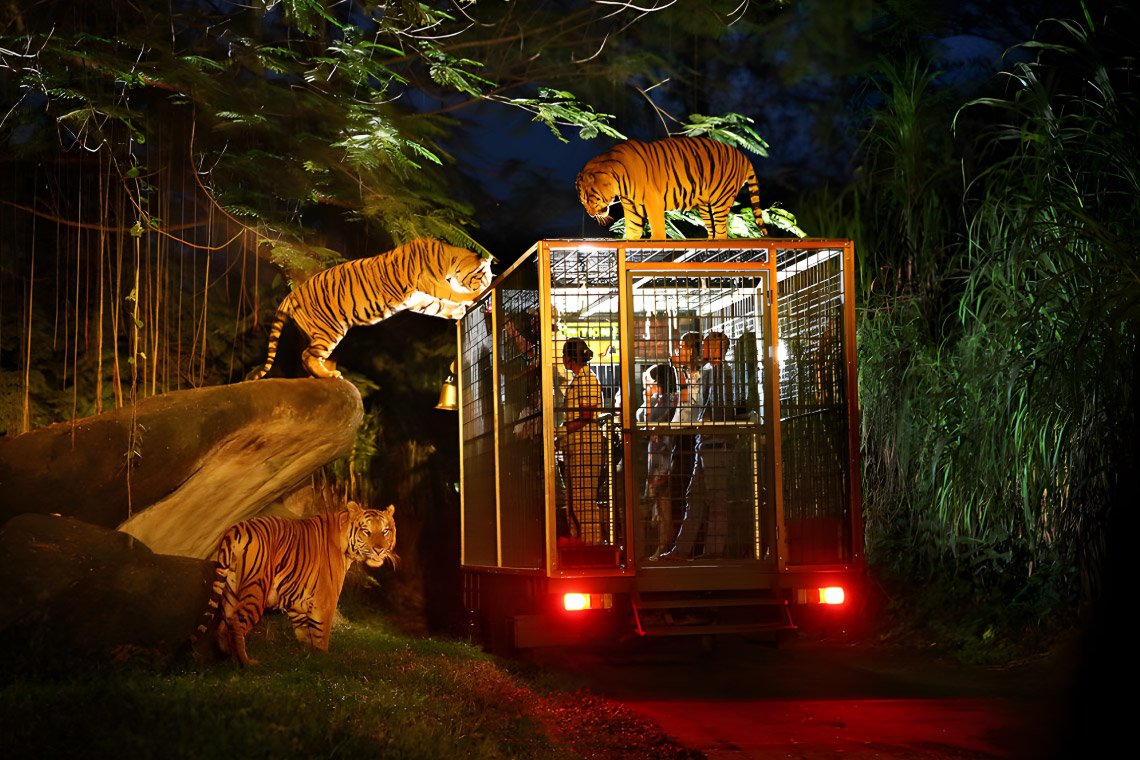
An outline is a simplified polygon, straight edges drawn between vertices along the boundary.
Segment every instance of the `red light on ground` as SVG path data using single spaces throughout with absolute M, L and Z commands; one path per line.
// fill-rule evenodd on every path
M 564 606 L 566 610 L 573 611 L 589 609 L 590 605 L 590 600 L 588 595 L 577 593 L 569 593 L 564 595 Z
M 824 604 L 836 605 L 844 603 L 845 597 L 845 593 L 843 588 L 839 587 L 820 588 L 820 602 Z

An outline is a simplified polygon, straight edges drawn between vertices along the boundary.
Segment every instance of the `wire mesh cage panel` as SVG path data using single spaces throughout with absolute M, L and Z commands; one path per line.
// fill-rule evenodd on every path
M 621 362 L 617 249 L 576 246 L 550 248 L 548 268 L 551 305 L 559 320 L 552 338 L 549 359 L 554 380 L 555 474 L 559 481 L 556 521 L 559 566 L 576 567 L 615 567 L 623 564 L 625 539 L 624 482 L 621 476 L 620 418 L 614 412 L 621 406 Z
M 462 522 L 463 559 L 466 563 L 487 566 L 498 566 L 497 503 L 495 441 L 496 392 L 493 371 L 493 316 L 490 309 L 493 300 L 488 296 L 474 306 L 460 322 L 460 395 L 463 517 Z
M 735 271 L 727 265 L 765 262 L 767 250 L 733 251 L 730 256 L 707 256 L 703 266 L 690 260 L 652 274 L 640 270 L 630 273 L 631 325 L 629 368 L 638 406 L 631 435 L 640 555 L 649 561 L 695 557 L 710 559 L 775 559 L 774 507 L 769 497 L 764 366 L 759 357 L 767 357 L 767 272 L 761 269 Z
M 514 269 L 497 288 L 496 314 L 499 327 L 498 369 L 500 413 L 498 422 L 499 460 L 498 478 L 501 509 L 501 562 L 504 567 L 541 568 L 544 562 L 544 476 L 541 371 L 541 335 L 537 263 L 530 261 Z
M 675 264 L 689 267 L 703 265 L 741 264 L 750 266 L 758 264 L 766 264 L 769 260 L 769 250 L 767 246 L 748 245 L 746 241 L 691 241 L 698 244 L 666 244 L 647 242 L 625 247 L 624 253 L 626 262 L 630 264 Z
M 853 326 L 843 291 L 850 244 L 832 241 L 542 241 L 498 280 L 460 321 L 464 565 L 568 575 L 617 575 L 695 558 L 773 573 L 790 565 L 850 562 L 857 550 L 858 499 L 853 431 Z
M 788 564 L 842 563 L 851 559 L 852 517 L 850 508 L 851 460 L 848 433 L 847 381 L 844 342 L 842 259 L 840 250 L 800 250 L 778 252 L 778 330 L 780 338 L 780 394 L 784 517 L 788 541 Z

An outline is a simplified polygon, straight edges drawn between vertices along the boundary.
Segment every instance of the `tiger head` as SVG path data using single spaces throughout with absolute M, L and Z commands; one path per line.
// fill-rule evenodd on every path
M 456 289 L 474 293 L 482 293 L 492 282 L 491 257 L 483 257 L 479 254 L 462 248 L 447 246 L 453 249 L 454 257 L 447 278 Z
M 588 214 L 604 227 L 612 223 L 613 219 L 607 212 L 609 208 L 618 198 L 618 185 L 613 173 L 584 170 L 577 175 L 576 184 L 580 201 Z
M 390 505 L 386 510 L 362 509 L 354 502 L 349 502 L 350 521 L 348 555 L 354 560 L 359 560 L 371 567 L 378 567 L 388 560 L 395 569 L 400 559 L 394 552 L 396 541 L 396 527 L 394 519 L 394 505 Z

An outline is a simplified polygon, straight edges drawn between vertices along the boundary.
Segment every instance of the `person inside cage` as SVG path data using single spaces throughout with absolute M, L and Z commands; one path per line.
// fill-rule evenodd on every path
M 672 437 L 661 433 L 652 433 L 648 440 L 648 459 L 645 506 L 653 513 L 646 515 L 648 524 L 656 523 L 657 528 L 656 547 L 653 553 L 654 558 L 670 548 L 675 531 L 673 526 L 670 481 L 672 450 Z M 677 381 L 675 369 L 669 364 L 654 364 L 644 372 L 642 378 L 645 400 L 637 415 L 639 423 L 671 423 L 677 410 Z
M 702 339 L 699 332 L 690 331 L 683 334 L 678 341 L 676 355 L 672 356 L 670 361 L 678 377 L 678 421 L 688 422 L 692 420 L 692 410 L 698 401 L 698 394 L 693 392 L 699 383 L 699 371 L 702 365 Z
M 715 559 L 723 557 L 727 535 L 728 519 L 727 496 L 732 454 L 733 435 L 703 432 L 696 437 L 692 475 L 686 496 L 685 514 L 673 548 L 659 557 L 663 560 L 692 560 L 700 529 L 705 528 L 704 553 L 697 559 Z M 698 422 L 702 425 L 732 421 L 735 416 L 732 369 L 724 359 L 731 343 L 725 333 L 714 331 L 705 336 L 702 347 L 706 363 L 700 374 L 701 396 L 696 412 Z
M 565 391 L 565 417 L 556 434 L 556 444 L 564 453 L 565 478 L 568 492 L 568 532 L 570 537 L 588 544 L 601 544 L 603 540 L 603 522 L 597 499 L 598 486 L 606 461 L 605 440 L 597 419 L 603 400 L 600 382 L 588 365 L 594 354 L 583 338 L 570 338 L 563 346 L 562 357 L 563 365 L 573 376 Z
M 541 382 L 539 361 L 540 343 L 538 310 L 533 306 L 509 315 L 503 320 L 506 339 L 501 360 L 508 368 L 506 372 L 509 385 L 506 416 L 518 420 L 512 429 L 516 438 L 530 443 L 542 436 L 541 413 Z
M 669 359 L 678 380 L 677 403 L 678 408 L 673 422 L 680 427 L 688 427 L 696 423 L 695 409 L 700 397 L 700 380 L 702 335 L 698 332 L 690 331 L 682 335 L 677 344 L 677 353 Z M 685 497 L 693 474 L 695 437 L 692 433 L 673 433 L 669 480 L 670 517 L 683 515 L 685 506 Z M 671 548 L 677 529 L 676 520 L 670 519 L 664 544 L 652 558 L 657 557 Z

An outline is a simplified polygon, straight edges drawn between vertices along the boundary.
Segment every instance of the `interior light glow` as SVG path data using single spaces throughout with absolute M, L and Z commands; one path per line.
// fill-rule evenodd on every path
M 590 605 L 590 599 L 588 595 L 577 593 L 569 593 L 564 595 L 564 606 L 566 610 L 571 611 L 589 609 Z
M 820 602 L 824 604 L 829 604 L 833 605 L 842 604 L 845 599 L 845 593 L 843 588 L 839 587 L 820 588 Z
M 827 249 L 820 250 L 806 258 L 787 266 L 778 273 L 776 281 L 781 282 L 790 277 L 800 272 L 805 271 L 821 264 L 842 253 L 841 249 Z

